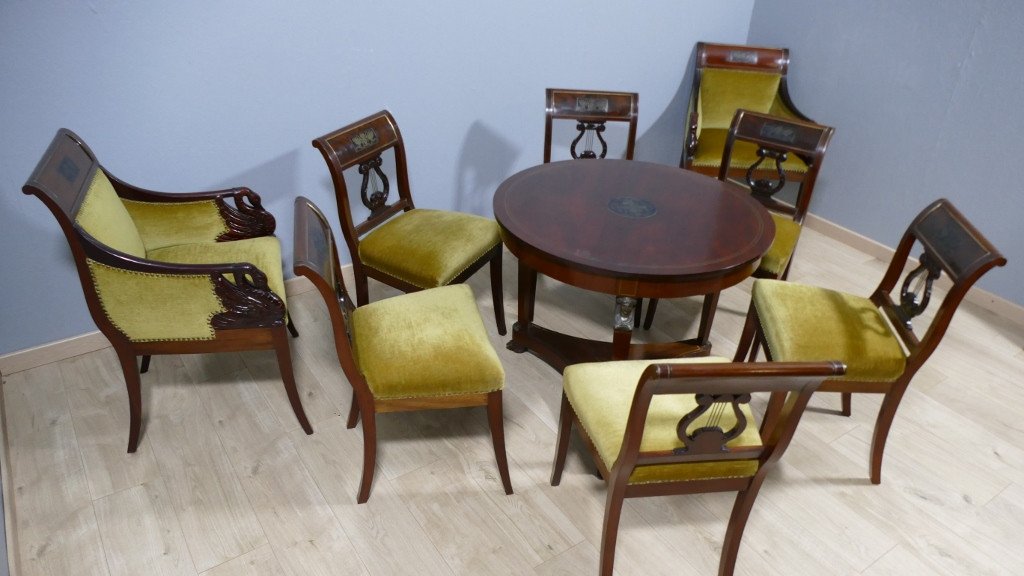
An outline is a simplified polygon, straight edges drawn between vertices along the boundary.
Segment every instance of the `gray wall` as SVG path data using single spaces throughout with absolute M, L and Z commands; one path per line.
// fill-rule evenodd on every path
M 1010 262 L 982 279 L 979 286 L 1016 303 L 1024 305 L 1024 195 L 1021 191 L 1024 124 L 1024 37 L 1024 4 L 1017 0 L 905 0 L 897 3 L 881 0 L 759 0 L 753 9 L 749 43 L 791 48 L 790 87 L 797 106 L 816 121 L 837 127 L 811 206 L 811 212 L 893 247 L 907 224 L 921 208 L 938 197 L 949 197 L 1004 254 Z
M 685 77 L 695 41 L 745 42 L 754 0 L 732 2 L 656 0 L 629 7 L 619 2 L 525 0 L 504 4 L 443 0 L 428 2 L 302 0 L 284 3 L 229 1 L 139 2 L 0 1 L 0 244 L 3 248 L 0 281 L 0 355 L 95 330 L 87 312 L 68 249 L 55 221 L 41 202 L 19 191 L 58 127 L 69 127 L 87 141 L 107 168 L 133 184 L 160 190 L 187 191 L 247 184 L 262 195 L 269 210 L 275 213 L 290 275 L 292 198 L 304 193 L 332 213 L 335 205 L 326 168 L 310 139 L 387 106 L 394 113 L 406 137 L 414 195 L 421 206 L 490 214 L 492 192 L 504 177 L 541 161 L 544 87 L 632 90 L 641 93 L 638 159 L 677 163 L 689 76 Z

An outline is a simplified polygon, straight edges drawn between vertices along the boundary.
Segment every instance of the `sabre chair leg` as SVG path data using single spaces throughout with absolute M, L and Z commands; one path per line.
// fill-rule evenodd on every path
M 852 413 L 852 393 L 846 392 L 841 393 L 841 415 L 849 417 Z
M 295 338 L 299 337 L 299 334 L 294 324 L 290 315 L 288 315 L 286 325 L 289 332 L 292 337 Z
M 740 545 L 745 526 L 765 475 L 756 475 L 752 480 L 750 486 L 738 493 L 734 505 L 724 539 L 718 574 L 720 576 L 732 576 L 734 571 Z
M 140 373 L 147 373 L 149 369 L 150 365 L 151 355 L 144 355 L 142 358 L 141 367 L 139 370 Z
M 507 334 L 503 301 L 502 257 L 502 250 L 500 245 L 497 254 L 490 262 L 490 276 L 493 305 L 498 333 L 503 336 Z
M 372 411 L 367 411 L 362 418 L 362 425 L 364 438 L 363 463 L 363 469 L 359 492 L 357 498 L 357 503 L 361 504 L 367 502 L 368 500 L 375 472 L 376 448 L 376 425 L 375 418 L 376 414 Z
M 604 521 L 601 540 L 599 572 L 600 576 L 612 576 L 617 538 L 617 534 L 625 495 L 626 483 L 612 481 L 608 487 Z
M 565 393 L 563 391 L 559 420 L 559 426 L 556 444 L 556 450 L 551 472 L 550 484 L 557 487 L 560 483 L 561 477 L 565 462 L 571 433 L 572 421 L 571 406 Z
M 870 467 L 870 479 L 873 484 L 881 484 L 881 470 L 886 441 L 906 386 L 905 386 L 895 387 L 885 394 L 877 418 L 871 446 Z
M 513 491 L 510 478 L 505 447 L 502 400 L 502 391 L 488 393 L 487 412 L 491 437 L 497 465 L 502 484 L 506 495 L 511 495 Z
M 272 337 L 282 379 L 286 393 L 294 413 L 303 430 L 307 435 L 312 434 L 313 430 L 304 411 L 294 376 L 288 340 L 283 327 L 277 327 L 272 330 Z
M 141 401 L 141 380 L 136 361 L 136 356 L 128 349 L 115 345 L 115 349 L 122 368 L 129 400 L 129 434 L 127 452 L 134 453 L 137 449 L 141 431 L 142 410 Z

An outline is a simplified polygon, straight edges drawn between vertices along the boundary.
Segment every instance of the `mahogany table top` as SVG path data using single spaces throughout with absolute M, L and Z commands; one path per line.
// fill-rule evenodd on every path
M 730 277 L 720 289 L 743 279 L 751 273 L 774 238 L 774 225 L 768 212 L 741 187 L 677 167 L 631 160 L 569 160 L 536 166 L 515 174 L 500 185 L 494 196 L 494 212 L 510 251 L 539 272 L 580 287 L 622 295 L 660 296 L 669 294 L 632 294 L 619 282 L 580 282 L 579 272 L 587 276 L 676 284 L 694 282 L 699 294 L 707 289 L 701 279 Z

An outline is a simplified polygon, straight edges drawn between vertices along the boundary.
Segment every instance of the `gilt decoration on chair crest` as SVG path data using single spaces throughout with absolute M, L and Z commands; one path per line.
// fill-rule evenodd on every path
M 389 194 L 389 180 L 381 168 L 383 158 L 379 155 L 359 164 L 358 171 L 362 176 L 360 192 L 362 202 L 371 212 L 370 218 L 386 206 Z

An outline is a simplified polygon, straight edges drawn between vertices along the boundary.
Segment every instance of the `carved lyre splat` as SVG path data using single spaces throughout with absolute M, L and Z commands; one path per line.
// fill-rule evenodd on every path
M 579 121 L 576 127 L 579 132 L 576 138 L 572 141 L 570 150 L 571 154 L 574 159 L 586 159 L 605 158 L 608 149 L 607 144 L 602 135 L 606 127 L 604 121 L 594 122 L 587 122 Z M 601 146 L 601 151 L 599 155 L 593 149 L 594 145 L 593 140 L 595 134 Z M 584 144 L 585 148 L 581 153 L 577 153 L 577 144 L 586 137 Z
M 697 407 L 683 417 L 677 426 L 677 434 L 684 446 L 675 450 L 675 454 L 728 452 L 727 443 L 741 434 L 746 427 L 747 421 L 738 405 L 750 403 L 751 394 L 696 394 Z M 723 430 L 720 425 L 727 406 L 731 408 L 736 421 L 735 425 L 728 431 Z M 710 411 L 706 424 L 690 432 L 686 430 L 700 417 Z
M 371 216 L 386 206 L 389 193 L 389 182 L 387 177 L 381 169 L 382 159 L 379 155 L 359 164 L 358 170 L 362 177 L 360 192 L 363 204 L 371 211 Z
M 358 171 L 362 176 L 360 191 L 362 203 L 371 211 L 370 218 L 386 206 L 389 193 L 389 182 L 387 177 L 381 169 L 382 161 L 381 155 L 378 154 L 359 164 Z M 347 145 L 354 153 L 364 153 L 370 151 L 380 143 L 380 138 L 376 130 L 372 127 L 368 127 L 352 135 Z
M 919 266 L 909 273 L 902 284 L 900 292 L 900 304 L 895 309 L 895 313 L 908 329 L 912 329 L 912 319 L 925 311 L 929 303 L 934 282 L 941 274 L 941 268 L 937 261 L 926 251 L 921 254 Z
M 788 152 L 767 148 L 762 146 L 757 150 L 758 160 L 746 171 L 746 182 L 750 188 L 753 195 L 757 197 L 770 198 L 786 184 L 786 178 L 782 165 L 788 158 Z M 755 174 L 766 159 L 773 161 L 776 174 L 774 178 L 754 178 Z
M 788 160 L 788 151 L 761 144 L 757 150 L 758 160 L 746 171 L 746 181 L 754 196 L 763 199 L 769 199 L 776 193 L 783 188 L 786 183 L 786 177 L 782 164 Z M 759 133 L 760 138 L 769 142 L 776 142 L 782 145 L 793 145 L 797 140 L 797 131 L 794 127 L 771 122 L 767 122 L 760 126 Z M 775 178 L 755 178 L 754 176 L 767 158 L 774 163 Z
M 604 121 L 585 121 L 579 120 L 576 127 L 579 132 L 578 136 L 572 141 L 570 151 L 573 159 L 584 159 L 605 158 L 607 153 L 607 144 L 603 137 L 606 126 Z M 608 98 L 596 96 L 577 96 L 575 104 L 575 112 L 583 114 L 607 114 L 610 106 Z M 593 140 L 595 135 L 600 143 L 601 151 L 599 155 L 593 149 L 594 145 Z M 586 137 L 585 148 L 582 153 L 577 153 L 577 144 Z

